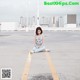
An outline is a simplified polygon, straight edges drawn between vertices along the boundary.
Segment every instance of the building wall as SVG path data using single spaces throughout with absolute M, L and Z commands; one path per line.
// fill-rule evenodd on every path
M 76 14 L 68 14 L 67 17 L 67 24 L 76 24 Z
M 18 24 L 18 22 L 1 22 L 0 29 L 3 30 L 17 30 Z
M 80 15 L 78 13 L 77 16 L 77 27 L 80 27 Z

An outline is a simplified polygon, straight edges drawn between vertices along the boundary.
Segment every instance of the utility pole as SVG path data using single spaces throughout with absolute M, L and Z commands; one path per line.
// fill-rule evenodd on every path
M 40 19 L 40 15 L 39 12 L 40 14 L 39 9 L 39 0 L 37 0 L 37 26 L 40 26 L 39 19 Z

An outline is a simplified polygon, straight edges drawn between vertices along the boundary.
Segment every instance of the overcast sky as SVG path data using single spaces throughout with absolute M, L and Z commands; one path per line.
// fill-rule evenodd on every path
M 37 2 L 38 0 L 0 0 L 0 21 L 18 21 L 21 15 L 22 16 L 36 16 L 37 14 Z M 55 0 L 39 0 L 39 2 L 40 15 L 44 15 L 42 16 L 47 15 L 45 16 L 52 15 L 58 15 L 63 14 L 61 15 L 66 14 L 80 14 L 80 6 L 70 6 L 72 7 L 68 6 L 63 6 L 65 7 L 59 6 L 44 6 L 43 3 L 45 1 L 57 1 Z M 78 1 L 80 0 L 64 0 L 66 1 Z M 65 1 L 63 0 L 61 0 L 63 1 Z

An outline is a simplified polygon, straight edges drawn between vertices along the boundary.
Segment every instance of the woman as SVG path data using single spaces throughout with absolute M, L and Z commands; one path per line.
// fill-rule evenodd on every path
M 35 35 L 36 33 L 35 38 L 35 45 L 31 52 L 29 53 L 36 53 L 46 51 L 50 51 L 47 49 L 45 49 L 43 37 L 43 32 L 41 28 L 42 27 L 37 27 L 36 30 Z

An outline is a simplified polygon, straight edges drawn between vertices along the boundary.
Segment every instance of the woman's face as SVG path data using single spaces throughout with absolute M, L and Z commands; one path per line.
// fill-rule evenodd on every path
M 42 34 L 41 33 L 41 30 L 38 30 L 38 35 Z

